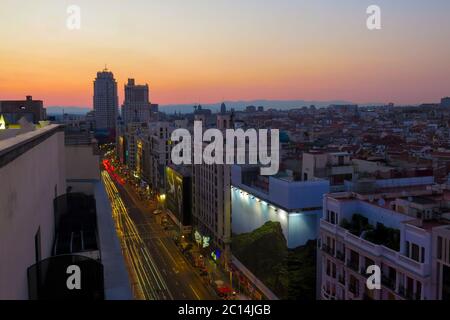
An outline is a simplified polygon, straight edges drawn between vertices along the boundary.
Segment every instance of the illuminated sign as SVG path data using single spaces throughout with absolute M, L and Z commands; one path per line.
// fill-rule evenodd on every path
M 178 217 L 179 220 L 182 220 L 183 213 L 185 208 L 183 206 L 183 181 L 182 176 L 173 169 L 169 167 L 166 167 L 166 181 L 167 203 L 167 208 Z
M 211 257 L 212 257 L 214 261 L 216 261 L 220 258 L 221 254 L 221 251 L 219 249 L 215 249 L 217 250 L 211 252 Z
M 194 236 L 197 243 L 198 244 L 200 245 L 202 242 L 202 238 L 201 234 L 197 231 L 195 231 Z
M 210 241 L 210 237 L 206 236 L 203 236 L 203 248 L 205 248 L 209 247 Z
M 6 122 L 3 115 L 0 115 L 0 130 L 5 130 L 6 128 Z
M 206 236 L 203 236 L 197 231 L 194 232 L 195 241 L 196 241 L 198 245 L 202 245 L 203 248 L 205 248 L 209 247 L 210 243 L 210 237 Z

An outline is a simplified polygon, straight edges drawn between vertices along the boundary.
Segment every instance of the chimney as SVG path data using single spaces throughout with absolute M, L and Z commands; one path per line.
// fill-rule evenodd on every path
M 28 101 L 32 101 L 32 96 L 28 95 L 27 97 L 26 95 L 26 100 Z

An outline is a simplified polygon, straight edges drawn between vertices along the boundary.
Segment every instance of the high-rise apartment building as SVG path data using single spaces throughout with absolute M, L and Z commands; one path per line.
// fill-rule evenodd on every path
M 142 85 L 136 85 L 134 79 L 128 79 L 127 83 L 124 87 L 125 96 L 124 103 L 122 106 L 122 117 L 125 125 L 131 122 L 148 122 L 151 116 L 152 106 L 149 101 L 149 89 L 148 84 Z
M 144 136 L 148 136 L 148 124 L 146 123 L 133 122 L 126 125 L 125 132 L 118 138 L 125 144 L 117 147 L 124 151 L 125 155 L 123 158 L 124 162 L 133 173 L 137 175 L 140 170 L 139 166 L 140 166 L 141 161 L 138 161 L 139 165 L 137 163 L 138 147 L 143 147 L 139 143 L 140 137 Z
M 231 237 L 231 222 L 230 189 L 231 185 L 230 178 L 230 165 L 212 165 L 202 164 L 192 166 L 193 170 L 192 186 L 193 192 L 193 222 L 193 230 L 197 241 L 201 243 L 204 248 L 210 248 L 212 252 L 221 251 L 222 263 L 228 262 Z
M 172 147 L 170 138 L 172 133 L 175 128 L 171 122 L 158 121 L 150 124 L 149 147 L 148 149 L 149 153 L 149 163 L 148 167 L 149 169 L 147 179 L 151 187 L 158 192 L 163 192 L 165 189 L 165 167 L 171 163 L 171 153 Z
M 323 216 L 320 222 L 320 238 L 321 244 L 319 254 L 320 268 L 317 273 L 321 284 L 320 295 L 322 299 L 333 300 L 360 300 L 364 299 L 381 300 L 430 300 L 448 297 L 448 289 L 444 283 L 448 280 L 448 260 L 443 249 L 449 236 L 448 204 L 449 194 L 448 186 L 433 184 L 433 177 L 413 177 L 411 178 L 377 180 L 370 189 L 358 191 L 326 194 L 324 198 Z M 379 266 L 381 273 L 381 289 L 375 289 L 367 286 L 368 277 L 373 273 L 367 273 L 369 266 Z
M 165 190 L 165 168 L 170 164 L 171 154 L 171 144 L 170 137 L 172 132 L 175 128 L 172 123 L 163 121 L 158 121 L 154 122 L 138 124 L 140 128 L 145 127 L 147 130 L 141 130 L 133 133 L 134 137 L 130 136 L 125 140 L 129 141 L 127 147 L 129 158 L 133 157 L 134 161 L 134 168 L 137 177 L 143 180 L 150 188 L 154 192 L 162 194 Z M 131 123 L 128 127 L 137 125 L 135 123 Z M 132 149 L 134 145 L 134 150 Z
M 218 258 L 220 263 L 228 267 L 230 259 L 231 227 L 231 166 L 224 164 L 196 164 L 192 166 L 192 223 L 194 235 L 196 240 L 202 247 L 211 251 Z M 226 122 L 229 128 L 233 126 L 231 122 Z M 219 126 L 219 129 L 223 130 L 227 128 Z M 201 147 L 202 153 L 204 145 Z M 193 147 L 195 151 L 195 142 Z
M 105 69 L 102 71 L 97 73 L 97 77 L 94 81 L 94 87 L 93 106 L 95 114 L 95 127 L 97 132 L 101 132 L 105 131 L 110 133 L 115 131 L 118 114 L 118 106 L 117 83 L 112 72 Z

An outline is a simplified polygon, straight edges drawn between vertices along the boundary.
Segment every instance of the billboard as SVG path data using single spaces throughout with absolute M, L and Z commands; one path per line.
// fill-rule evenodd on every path
M 232 219 L 232 249 L 233 255 L 237 260 L 236 266 L 242 265 L 253 274 L 246 279 L 253 282 L 255 277 L 267 288 L 258 288 L 269 298 L 272 294 L 281 299 L 315 300 L 316 273 L 315 269 L 316 261 L 316 240 L 321 211 L 301 212 L 287 212 L 275 205 L 236 187 L 231 189 Z M 246 293 L 251 297 L 256 298 L 253 292 L 251 288 Z M 243 282 L 241 288 L 246 287 Z
M 166 167 L 166 172 L 165 176 L 166 182 L 166 208 L 172 212 L 178 220 L 181 223 L 185 226 L 190 225 L 191 206 L 190 181 L 190 177 L 184 176 L 171 167 Z

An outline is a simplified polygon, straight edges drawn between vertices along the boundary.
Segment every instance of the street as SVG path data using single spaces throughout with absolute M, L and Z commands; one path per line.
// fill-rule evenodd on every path
M 202 279 L 195 269 L 187 261 L 167 232 L 157 222 L 155 217 L 152 213 L 156 208 L 156 203 L 147 201 L 146 205 L 140 201 L 129 185 L 118 183 L 104 170 L 102 176 L 113 210 L 113 216 L 116 223 L 116 227 L 132 282 L 136 298 L 141 299 L 164 300 L 168 299 L 185 300 L 205 300 L 218 299 L 213 290 Z

